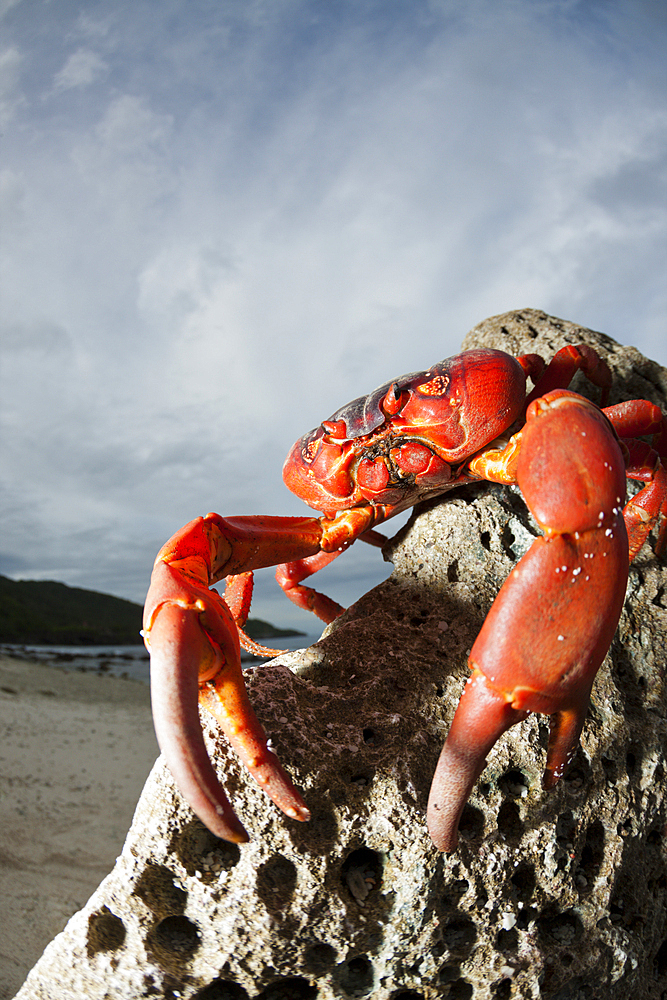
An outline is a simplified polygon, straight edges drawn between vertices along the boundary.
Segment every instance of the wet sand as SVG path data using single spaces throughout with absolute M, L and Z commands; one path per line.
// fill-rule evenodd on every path
M 0 1000 L 13 997 L 48 943 L 85 902 L 114 865 L 128 831 L 143 784 L 159 752 L 153 731 L 148 687 L 137 682 L 87 673 L 67 673 L 31 662 L 0 656 L 0 926 Z

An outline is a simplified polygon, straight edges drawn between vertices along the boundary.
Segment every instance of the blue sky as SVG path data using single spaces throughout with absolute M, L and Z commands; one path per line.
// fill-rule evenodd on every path
M 352 397 L 456 352 L 466 331 L 489 315 L 528 305 L 594 327 L 667 364 L 666 308 L 667 236 L 667 7 L 659 0 L 470 0 L 137 0 L 132 1 L 0 0 L 2 274 L 0 387 L 3 536 L 0 540 L 0 572 L 13 577 L 56 579 L 142 601 L 155 552 L 174 530 L 201 512 L 299 514 L 305 509 L 282 485 L 281 465 L 292 442 Z M 359 545 L 322 574 L 321 587 L 347 604 L 389 572 L 378 552 Z M 254 613 L 281 623 L 302 625 L 309 620 L 276 593 L 267 572 L 260 581 Z

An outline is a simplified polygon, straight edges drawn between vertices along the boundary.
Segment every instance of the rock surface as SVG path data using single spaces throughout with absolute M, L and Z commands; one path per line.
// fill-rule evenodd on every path
M 449 857 L 436 852 L 425 830 L 425 810 L 432 772 L 468 671 L 465 658 L 499 586 L 538 532 L 518 491 L 483 484 L 460 489 L 418 511 L 385 550 L 396 572 L 335 622 L 317 645 L 256 669 L 249 681 L 251 698 L 283 762 L 303 790 L 314 819 L 303 825 L 283 818 L 239 767 L 211 723 L 206 738 L 252 842 L 239 848 L 214 839 L 183 804 L 161 760 L 156 764 L 138 806 L 124 849 L 112 873 L 46 951 L 16 1000 L 128 1000 L 145 997 L 220 1000 L 371 997 L 376 1000 L 549 998 L 553 1000 L 654 1000 L 667 995 L 667 805 L 665 801 L 667 570 L 647 543 L 631 569 L 628 596 L 617 635 L 596 681 L 581 747 L 566 776 L 551 793 L 540 789 L 549 720 L 533 715 L 496 744 L 462 818 L 460 848 Z M 488 319 L 469 334 L 463 347 L 488 346 L 550 358 L 563 343 L 589 343 L 607 359 L 615 378 L 610 401 L 647 397 L 667 411 L 667 371 L 609 338 L 530 309 Z M 590 394 L 579 377 L 575 389 Z

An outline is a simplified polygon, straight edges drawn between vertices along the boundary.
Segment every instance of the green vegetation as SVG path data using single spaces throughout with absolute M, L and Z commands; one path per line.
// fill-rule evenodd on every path
M 280 629 L 260 619 L 248 619 L 244 628 L 244 630 L 249 637 L 255 640 L 303 635 L 306 635 L 298 630 L 286 629 Z
M 0 575 L 0 642 L 24 644 L 83 645 L 135 645 L 141 643 L 142 607 L 132 602 L 109 595 L 74 587 L 51 581 L 15 581 Z M 272 638 L 300 634 L 294 631 L 278 629 L 258 619 L 248 619 L 245 630 L 253 639 Z
M 143 609 L 134 603 L 104 594 L 68 586 L 59 582 L 45 581 L 15 581 L 0 575 L 0 641 L 15 643 L 73 645 L 137 644 L 141 642 L 140 632 Z

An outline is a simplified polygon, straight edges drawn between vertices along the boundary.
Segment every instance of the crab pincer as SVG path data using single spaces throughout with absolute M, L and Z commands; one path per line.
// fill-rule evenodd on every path
M 210 586 L 241 558 L 243 565 L 262 565 L 262 533 L 256 519 L 221 519 L 217 514 L 192 521 L 166 544 L 156 558 L 144 615 L 144 640 L 151 654 L 151 688 L 154 723 L 160 749 L 183 796 L 210 831 L 231 842 L 245 842 L 250 838 L 235 814 L 212 765 L 204 742 L 199 714 L 199 705 L 214 717 L 239 758 L 263 790 L 287 816 L 305 822 L 311 815 L 296 787 L 268 746 L 266 735 L 250 703 L 241 668 L 239 626 L 225 600 Z M 312 536 L 320 537 L 316 519 L 273 519 L 270 528 L 272 560 L 276 550 L 285 522 L 289 522 L 290 546 L 303 555 L 313 550 Z
M 592 684 L 616 631 L 625 595 L 629 565 L 628 540 L 622 509 L 626 486 L 624 457 L 615 434 L 604 413 L 583 398 L 567 391 L 555 391 L 531 403 L 521 435 L 515 478 L 531 511 L 545 535 L 537 539 L 504 582 L 468 657 L 472 673 L 463 692 L 437 766 L 428 803 L 428 827 L 438 849 L 451 852 L 457 845 L 457 830 L 461 812 L 495 742 L 505 731 L 534 711 L 552 716 L 544 787 L 554 786 L 574 754 L 585 719 Z

